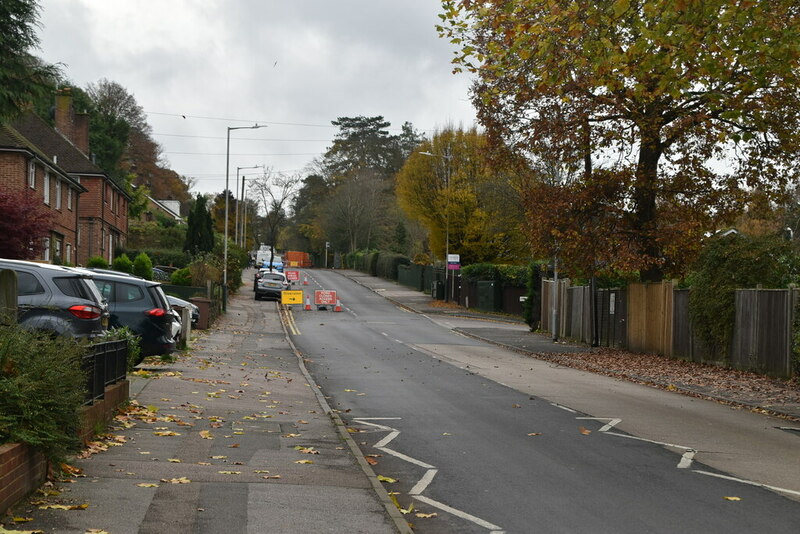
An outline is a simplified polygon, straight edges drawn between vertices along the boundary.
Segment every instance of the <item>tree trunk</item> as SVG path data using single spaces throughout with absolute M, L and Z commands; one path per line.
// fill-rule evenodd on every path
M 663 151 L 658 133 L 642 131 L 642 139 L 636 171 L 636 178 L 634 190 L 634 195 L 635 208 L 633 220 L 633 230 L 637 238 L 638 253 L 645 263 L 640 270 L 640 280 L 646 282 L 654 282 L 661 281 L 664 275 L 661 248 L 657 241 L 657 231 L 656 222 L 657 216 L 656 193 L 656 186 L 658 178 L 658 162 Z

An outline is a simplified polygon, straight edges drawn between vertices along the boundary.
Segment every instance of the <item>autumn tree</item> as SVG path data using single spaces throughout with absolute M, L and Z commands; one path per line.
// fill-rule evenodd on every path
M 466 130 L 447 128 L 433 135 L 432 141 L 420 144 L 417 152 L 411 154 L 396 178 L 397 201 L 408 217 L 421 222 L 429 231 L 431 249 L 438 257 L 444 258 L 446 248 L 452 253 L 459 253 L 463 263 L 489 262 L 516 263 L 529 256 L 520 224 L 522 212 L 519 194 L 513 188 L 509 173 L 492 166 L 485 156 L 486 138 L 474 129 Z
M 302 180 L 298 176 L 280 174 L 269 169 L 262 175 L 251 179 L 248 189 L 256 200 L 265 215 L 261 221 L 263 226 L 261 235 L 270 246 L 270 263 L 274 258 L 275 247 L 280 233 L 289 218 L 287 212 Z
M 44 95 L 49 95 L 53 79 L 59 75 L 57 67 L 45 64 L 30 53 L 39 45 L 39 39 L 35 32 L 38 22 L 38 14 L 39 8 L 35 0 L 4 0 L 0 9 L 0 41 L 2 48 L 0 55 L 0 120 L 5 121 L 15 116 L 23 109 Z
M 489 3 L 466 0 L 444 0 L 440 34 L 459 46 L 455 59 L 456 69 L 476 73 L 472 99 L 494 149 L 527 161 L 531 169 L 542 163 L 566 167 L 590 188 L 602 182 L 606 192 L 617 195 L 607 200 L 617 212 L 613 240 L 619 249 L 631 251 L 623 259 L 623 268 L 638 269 L 642 280 L 660 280 L 664 274 L 680 275 L 698 251 L 702 234 L 732 220 L 748 195 L 755 191 L 772 199 L 779 197 L 788 182 L 796 181 L 800 108 L 797 91 L 800 56 L 800 6 L 793 0 L 763 2 L 726 0 L 501 0 Z M 593 201 L 591 194 L 574 202 Z M 590 203 L 579 209 L 590 212 Z
M 19 191 L 2 190 L 0 194 L 0 211 L 3 215 L 0 219 L 0 257 L 6 258 L 27 260 L 39 257 L 41 253 L 43 240 L 49 236 L 53 220 L 53 213 L 34 195 L 28 195 L 25 190 Z

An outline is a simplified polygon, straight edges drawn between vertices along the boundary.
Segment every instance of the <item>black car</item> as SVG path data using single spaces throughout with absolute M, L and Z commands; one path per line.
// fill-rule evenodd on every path
M 105 270 L 93 271 L 95 285 L 109 304 L 110 319 L 109 326 L 113 328 L 127 327 L 141 338 L 142 356 L 172 353 L 176 347 L 176 341 L 173 335 L 173 323 L 175 319 L 160 283 L 123 273 L 116 273 Z
M 109 323 L 109 308 L 92 282 L 92 273 L 86 270 L 19 260 L 0 259 L 0 270 L 10 270 L 15 272 L 17 277 L 17 323 L 25 329 L 40 331 L 56 336 L 66 335 L 76 338 L 92 338 L 104 333 Z

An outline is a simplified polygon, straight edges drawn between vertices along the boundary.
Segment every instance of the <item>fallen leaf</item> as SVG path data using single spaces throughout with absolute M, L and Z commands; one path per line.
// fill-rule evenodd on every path
M 376 459 L 369 457 L 365 457 L 365 461 L 366 460 L 368 464 L 373 465 L 373 466 L 378 464 L 378 462 Z
M 591 430 L 587 429 L 584 427 L 580 427 L 579 429 L 580 433 L 584 435 L 588 435 L 591 434 Z
M 347 427 L 347 431 L 350 433 L 359 433 L 364 432 L 362 429 Z
M 267 479 L 280 479 L 281 477 L 281 475 L 267 475 L 262 477 L 262 478 Z
M 178 484 L 187 484 L 191 482 L 192 481 L 185 477 L 181 477 L 179 478 L 165 479 L 161 479 L 160 481 L 165 483 Z
M 240 446 L 239 442 L 231 445 L 227 446 L 230 448 L 239 448 Z
M 141 483 L 137 484 L 138 487 L 149 488 L 156 488 L 161 487 L 157 484 L 151 483 Z
M 441 435 L 445 436 L 450 436 L 453 434 L 446 432 Z
M 171 458 L 167 460 L 167 461 L 171 463 L 181 463 L 181 459 Z
M 357 390 L 351 389 L 345 389 L 344 392 L 357 392 Z
M 732 496 L 725 496 L 724 499 L 730 501 L 741 501 L 741 499 L 740 497 Z
M 45 504 L 38 507 L 41 509 L 50 509 L 73 510 L 81 510 L 85 509 L 89 507 L 88 503 L 77 505 L 65 505 L 49 504 Z
M 531 436 L 538 436 L 542 434 L 541 432 L 532 432 L 534 433 L 529 433 L 526 435 Z
M 377 478 L 379 481 L 389 483 L 395 483 L 398 481 L 397 480 L 392 478 L 381 475 L 378 475 Z
M 199 432 L 200 436 L 204 439 L 214 439 L 209 430 L 203 430 Z
M 0 524 L 0 534 L 44 534 L 44 530 L 7 530 Z
M 242 473 L 239 471 L 218 471 L 219 474 L 223 474 L 238 475 Z
M 13 516 L 12 521 L 16 523 L 22 523 L 26 522 L 33 521 L 34 518 L 28 517 L 14 517 Z
M 414 515 L 418 518 L 425 518 L 425 519 L 429 518 L 433 518 L 437 517 L 437 513 L 417 513 Z
M 301 453 L 308 454 L 321 454 L 316 450 L 312 447 L 295 446 L 294 449 Z
M 293 438 L 300 437 L 300 434 L 293 433 L 289 433 L 289 434 L 282 435 L 281 437 L 288 438 Z
M 294 462 L 294 463 L 299 464 L 311 464 L 315 463 L 311 460 L 299 460 Z
M 259 474 L 266 474 L 270 472 L 267 470 L 255 470 L 252 472 Z
M 158 431 L 154 432 L 154 435 L 163 437 L 166 436 L 178 436 L 181 434 L 171 431 Z
M 521 408 L 521 405 L 517 404 L 513 404 L 512 407 L 513 408 Z

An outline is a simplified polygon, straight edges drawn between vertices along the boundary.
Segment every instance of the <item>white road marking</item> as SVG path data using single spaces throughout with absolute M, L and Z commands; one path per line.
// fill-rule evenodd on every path
M 700 474 L 723 479 L 737 482 L 767 489 L 795 496 L 800 496 L 800 491 L 791 490 L 768 485 L 744 479 L 740 479 L 735 477 L 699 470 L 693 470 L 693 472 Z
M 561 405 L 557 403 L 549 403 L 553 406 L 569 412 L 572 413 L 578 413 L 578 412 L 572 409 L 565 406 Z
M 501 528 L 491 523 L 472 515 L 453 508 L 430 498 L 420 495 L 415 495 L 414 498 L 429 505 L 456 516 L 469 521 L 494 532 L 503 532 Z
M 620 423 L 623 419 L 615 418 L 608 418 L 586 417 L 579 417 L 576 419 L 585 420 L 590 420 L 605 421 L 609 422 L 598 430 L 600 432 L 606 432 Z
M 438 471 L 437 469 L 428 469 L 425 474 L 409 492 L 409 495 L 415 496 L 421 494 L 428 486 L 432 481 Z
M 409 492 L 410 496 L 419 501 L 427 504 L 447 513 L 474 523 L 491 531 L 490 534 L 506 534 L 502 528 L 482 519 L 424 496 L 420 494 L 430 485 L 438 471 L 436 467 L 389 448 L 385 446 L 400 435 L 400 431 L 391 427 L 369 421 L 390 420 L 396 420 L 402 418 L 388 418 L 375 417 L 373 418 L 353 418 L 355 422 L 390 432 L 384 438 L 374 445 L 375 448 L 410 463 L 428 469 L 425 473 Z
M 690 449 L 683 454 L 681 459 L 676 468 L 682 469 L 690 468 L 693 462 L 693 459 L 697 451 Z

